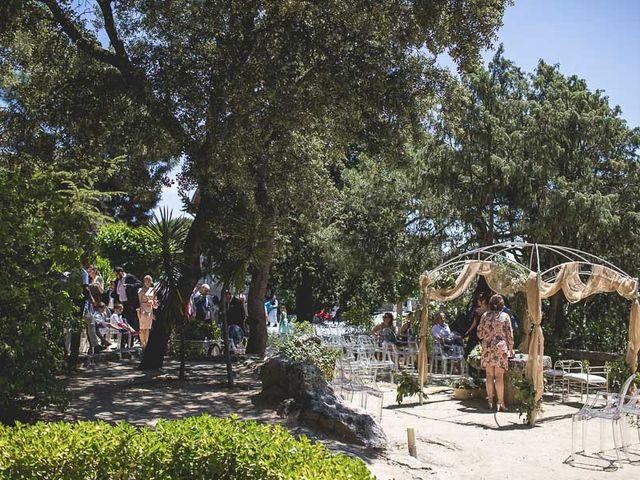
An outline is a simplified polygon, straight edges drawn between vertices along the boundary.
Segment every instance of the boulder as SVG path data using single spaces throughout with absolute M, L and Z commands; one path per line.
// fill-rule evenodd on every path
M 294 361 L 281 355 L 268 360 L 260 369 L 260 378 L 262 382 L 262 391 L 257 397 L 258 401 L 276 406 L 281 416 L 293 418 L 299 422 L 347 442 L 365 446 L 373 449 L 380 450 L 386 447 L 387 439 L 381 427 L 368 412 L 344 403 L 327 382 L 322 371 L 310 363 Z

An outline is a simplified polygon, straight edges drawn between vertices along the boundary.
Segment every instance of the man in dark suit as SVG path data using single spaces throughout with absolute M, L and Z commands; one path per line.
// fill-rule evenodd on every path
M 112 295 L 115 300 L 123 305 L 123 316 L 132 327 L 137 331 L 139 330 L 139 322 L 136 310 L 140 307 L 138 292 L 142 285 L 139 279 L 133 274 L 126 273 L 122 267 L 117 267 L 115 270 L 116 276 L 114 293 L 112 291 Z

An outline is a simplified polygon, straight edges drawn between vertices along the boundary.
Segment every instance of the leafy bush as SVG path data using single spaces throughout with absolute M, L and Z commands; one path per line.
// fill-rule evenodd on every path
M 297 338 L 288 338 L 277 345 L 279 353 L 295 361 L 308 362 L 318 367 L 324 374 L 327 381 L 332 381 L 337 358 L 340 353 L 337 349 L 323 345 L 317 337 L 311 336 L 304 336 Z
M 526 415 L 526 423 L 531 424 L 535 413 L 538 412 L 542 412 L 542 399 L 537 400 L 535 399 L 536 393 L 534 385 L 529 379 L 524 376 L 512 379 L 513 385 L 516 387 L 515 394 L 516 399 L 522 402 L 522 409 L 518 409 L 519 417 Z
M 405 397 L 409 397 L 420 394 L 421 390 L 416 377 L 409 374 L 403 371 L 398 381 L 396 401 L 399 405 L 401 405 Z
M 29 479 L 52 478 L 79 480 L 88 478 L 133 480 L 140 479 L 170 480 L 216 478 L 249 480 L 256 479 L 372 479 L 373 477 L 361 460 L 330 452 L 322 445 L 310 442 L 305 436 L 295 440 L 285 428 L 239 421 L 235 418 L 227 419 L 214 418 L 206 414 L 198 417 L 169 421 L 161 420 L 154 429 L 146 427 L 138 429 L 126 423 L 119 423 L 113 426 L 103 422 L 55 423 L 40 423 L 30 426 L 0 427 L 0 477 Z
M 156 259 L 160 253 L 160 246 L 155 238 L 149 234 L 149 230 L 141 227 L 134 228 L 122 223 L 111 223 L 101 228 L 96 238 L 100 254 L 108 260 L 112 266 L 121 266 L 127 271 L 141 278 L 148 273 L 155 278 L 159 275 Z M 108 277 L 112 272 L 100 272 Z
M 605 365 L 609 370 L 609 374 L 608 376 L 610 388 L 616 392 L 620 390 L 627 379 L 632 373 L 630 367 L 626 362 L 624 356 L 610 362 L 606 362 Z M 635 385 L 640 385 L 640 373 L 637 373 L 634 382 Z
M 354 327 L 360 327 L 366 330 L 371 330 L 373 327 L 373 319 L 370 308 L 364 305 L 357 304 L 350 307 L 341 315 L 347 325 Z
M 80 257 L 91 245 L 93 227 L 101 218 L 92 205 L 93 194 L 77 186 L 90 184 L 90 179 L 77 177 L 68 172 L 57 171 L 49 158 L 41 164 L 30 157 L 0 164 L 0 204 L 14 208 L 4 208 L 0 217 L 0 282 L 4 287 L 0 291 L 0 421 L 9 422 L 52 404 L 64 405 L 67 395 L 58 377 L 64 368 L 64 332 L 80 329 L 81 282 Z M 61 274 L 66 271 L 71 272 L 68 279 Z

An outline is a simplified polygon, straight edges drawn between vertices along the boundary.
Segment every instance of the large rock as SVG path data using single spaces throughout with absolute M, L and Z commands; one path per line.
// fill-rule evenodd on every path
M 373 417 L 364 410 L 347 405 L 338 397 L 327 383 L 322 371 L 312 364 L 293 361 L 281 355 L 268 360 L 261 368 L 260 373 L 263 388 L 257 399 L 272 405 L 278 405 L 278 411 L 281 415 L 290 417 L 313 428 L 319 429 L 344 441 L 361 445 L 378 450 L 386 448 L 387 440 L 385 434 Z

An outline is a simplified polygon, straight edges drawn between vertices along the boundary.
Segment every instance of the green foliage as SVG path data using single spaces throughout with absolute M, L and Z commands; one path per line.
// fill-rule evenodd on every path
M 70 480 L 79 480 L 87 478 L 133 480 L 139 479 L 182 480 L 217 478 L 250 480 L 346 479 L 374 479 L 361 460 L 329 452 L 324 446 L 310 441 L 303 436 L 295 440 L 284 427 L 262 425 L 252 422 L 241 422 L 235 418 L 225 419 L 215 418 L 205 415 L 172 421 L 160 420 L 154 429 L 146 427 L 138 429 L 126 423 L 111 425 L 101 422 L 57 423 L 38 423 L 32 426 L 0 427 L 0 477 L 29 479 L 44 478 L 62 478 Z
M 417 378 L 415 376 L 411 375 L 404 371 L 402 371 L 400 376 L 397 382 L 397 390 L 396 401 L 398 405 L 401 405 L 405 397 L 409 397 L 417 395 L 423 392 L 418 384 Z
M 519 409 L 519 417 L 526 415 L 526 423 L 530 424 L 532 423 L 533 415 L 537 412 L 542 412 L 542 398 L 536 401 L 535 397 L 536 393 L 533 383 L 525 376 L 512 378 L 513 385 L 515 386 L 515 393 L 516 399 L 522 402 L 522 409 Z
M 357 304 L 348 308 L 342 315 L 342 319 L 344 320 L 345 324 L 354 327 L 359 327 L 368 331 L 373 328 L 373 318 L 371 310 L 368 306 Z
M 148 230 L 143 227 L 132 227 L 122 223 L 114 223 L 103 226 L 99 231 L 96 238 L 100 254 L 114 267 L 121 266 L 127 271 L 141 278 L 149 273 L 154 279 L 158 277 L 159 271 L 156 264 L 161 251 L 161 246 L 158 239 L 149 234 Z M 113 272 L 103 272 L 104 276 Z
M 471 351 L 467 357 L 467 363 L 472 367 L 476 369 L 481 369 L 482 346 L 480 342 L 479 344 L 474 347 Z
M 295 338 L 287 338 L 277 346 L 279 353 L 295 361 L 306 362 L 313 364 L 323 372 L 327 381 L 331 381 L 333 377 L 337 358 L 340 354 L 339 350 L 324 345 L 317 337 L 311 336 L 303 336 Z
M 460 389 L 474 389 L 482 386 L 482 384 L 472 377 L 463 377 L 455 380 L 452 384 L 453 388 Z
M 608 376 L 609 382 L 609 386 L 612 391 L 617 392 L 621 389 L 623 384 L 632 373 L 630 367 L 626 362 L 624 356 L 613 361 L 604 363 L 609 372 Z M 640 373 L 636 373 L 636 376 L 633 382 L 637 387 L 640 386 Z
M 81 254 L 91 248 L 91 233 L 103 218 L 95 212 L 95 198 L 68 194 L 70 182 L 77 184 L 76 190 L 86 190 L 92 179 L 81 173 L 60 172 L 54 162 L 42 162 L 30 156 L 9 153 L 11 149 L 1 149 L 0 154 L 0 205 L 4 205 L 0 218 L 0 280 L 5 287 L 0 290 L 0 376 L 0 420 L 9 422 L 25 413 L 54 404 L 64 405 L 67 396 L 58 376 L 64 369 L 64 337 L 66 332 L 80 328 L 81 284 L 80 268 Z M 68 279 L 63 278 L 63 272 L 71 272 Z

